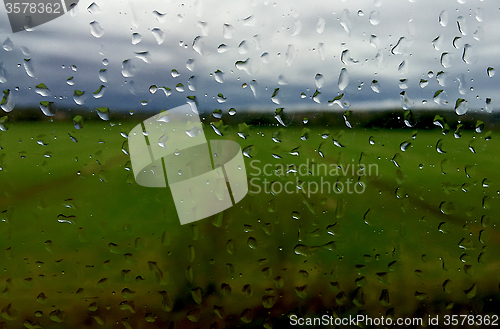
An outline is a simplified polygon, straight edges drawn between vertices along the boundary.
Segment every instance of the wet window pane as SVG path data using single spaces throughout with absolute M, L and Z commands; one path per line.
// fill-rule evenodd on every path
M 357 325 L 361 327 L 490 326 L 499 325 L 498 230 L 499 195 L 498 152 L 498 86 L 497 63 L 499 11 L 495 3 L 459 0 L 447 2 L 370 0 L 352 2 L 250 1 L 244 2 L 172 1 L 41 1 L 26 3 L 5 0 L 0 14 L 0 328 L 158 328 L 309 327 Z

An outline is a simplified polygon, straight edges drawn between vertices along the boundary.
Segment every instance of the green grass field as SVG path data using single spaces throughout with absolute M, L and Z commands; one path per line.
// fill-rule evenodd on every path
M 297 127 L 220 127 L 224 136 L 218 136 L 209 125 L 204 128 L 207 139 L 230 139 L 238 142 L 244 151 L 248 178 L 268 179 L 278 185 L 301 180 L 306 188 L 278 194 L 251 193 L 233 208 L 190 225 L 180 226 L 169 189 L 139 187 L 134 181 L 124 136 L 138 123 L 89 122 L 77 131 L 72 124 L 13 122 L 0 136 L 0 309 L 5 328 L 71 328 L 86 327 L 131 328 L 168 327 L 172 321 L 175 328 L 208 327 L 215 322 L 221 327 L 284 327 L 290 314 L 309 316 L 331 314 L 340 317 L 365 313 L 373 317 L 426 316 L 430 314 L 493 314 L 499 301 L 500 239 L 498 227 L 500 173 L 496 172 L 500 146 L 496 133 L 464 131 L 459 139 L 439 131 L 337 129 L 311 126 Z M 336 164 L 344 168 L 353 164 L 379 169 L 370 176 L 292 174 L 277 176 L 256 175 L 255 166 L 298 167 L 306 163 Z M 313 193 L 313 182 L 344 182 L 348 179 L 364 184 L 364 193 Z M 246 133 L 246 140 L 237 135 L 240 129 Z

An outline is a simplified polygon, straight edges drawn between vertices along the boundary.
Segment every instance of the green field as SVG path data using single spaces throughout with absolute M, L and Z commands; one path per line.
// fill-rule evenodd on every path
M 398 317 L 456 314 L 494 314 L 499 302 L 500 238 L 498 227 L 500 173 L 496 171 L 500 147 L 496 133 L 464 131 L 459 139 L 440 130 L 340 129 L 306 125 L 302 127 L 260 126 L 221 127 L 222 137 L 209 126 L 204 127 L 207 139 L 230 139 L 238 142 L 244 151 L 248 178 L 268 179 L 282 185 L 299 179 L 305 188 L 286 194 L 251 193 L 233 208 L 190 225 L 180 226 L 169 189 L 139 187 L 134 180 L 127 151 L 127 140 L 120 133 L 128 133 L 138 122 L 115 123 L 90 121 L 81 129 L 75 129 L 71 123 L 12 122 L 7 131 L 0 132 L 0 256 L 0 328 L 82 328 L 168 328 L 173 321 L 175 328 L 206 328 L 215 322 L 221 327 L 285 327 L 289 315 L 310 316 L 328 314 L 340 317 L 359 314 Z M 318 164 L 336 164 L 331 168 L 363 165 L 379 169 L 371 175 L 328 175 L 297 173 L 252 176 L 258 171 L 253 167 L 271 164 L 271 168 L 297 168 L 307 163 L 311 170 Z M 349 179 L 363 185 L 364 193 L 313 193 L 314 182 L 345 182 Z

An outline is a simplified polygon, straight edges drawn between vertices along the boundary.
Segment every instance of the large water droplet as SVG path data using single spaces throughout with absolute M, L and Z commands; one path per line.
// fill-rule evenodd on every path
M 88 25 L 90 25 L 90 29 L 91 33 L 94 37 L 99 38 L 103 36 L 104 32 L 104 30 L 97 21 L 93 21 Z
M 445 27 L 448 23 L 448 14 L 446 10 L 443 10 L 439 15 L 438 19 L 441 26 Z
M 163 43 L 165 39 L 164 32 L 159 28 L 153 28 L 151 31 L 156 41 L 159 45 Z
M 316 73 L 315 80 L 316 88 L 320 90 L 324 83 L 324 78 L 322 74 L 318 73 L 317 75 Z
M 141 43 L 142 38 L 141 34 L 137 33 L 133 33 L 132 36 L 132 44 L 135 45 L 139 43 L 140 41 Z
M 8 89 L 7 89 L 3 91 L 3 95 L 2 99 L 0 103 L 0 106 L 4 112 L 9 112 L 13 110 L 15 105 L 14 98 L 10 90 Z
M 345 89 L 348 86 L 349 82 L 349 77 L 346 68 L 342 68 L 339 75 L 338 82 L 338 86 L 341 91 Z
M 12 51 L 14 46 L 14 45 L 12 41 L 8 36 L 5 41 L 4 41 L 2 46 L 5 51 Z
M 495 69 L 492 67 L 488 67 L 487 70 L 487 74 L 489 78 L 490 76 L 490 78 L 494 76 L 495 74 Z
M 50 95 L 50 91 L 49 88 L 43 83 L 39 83 L 41 84 L 36 85 L 35 89 L 36 93 L 44 97 L 46 97 Z
M 35 72 L 33 62 L 31 59 L 24 59 L 23 64 L 25 70 L 28 76 L 33 77 L 35 76 Z
M 321 34 L 322 33 L 324 32 L 325 26 L 326 24 L 324 19 L 323 18 L 319 18 L 317 23 L 316 26 L 316 32 Z
M 226 39 L 232 39 L 234 34 L 235 30 L 233 26 L 228 24 L 224 24 L 223 27 L 223 37 Z
M 451 55 L 449 53 L 445 52 L 443 53 L 442 54 L 440 60 L 441 65 L 445 68 L 447 68 L 451 67 Z
M 371 12 L 369 16 L 369 20 L 372 25 L 378 25 L 380 22 L 380 12 L 376 10 L 375 10 Z
M 468 30 L 465 18 L 463 16 L 459 16 L 457 19 L 457 24 L 459 32 L 463 35 L 467 35 L 468 31 Z
M 87 96 L 84 91 L 76 90 L 74 90 L 73 98 L 76 104 L 81 105 L 85 104 L 87 97 Z
M 344 9 L 341 15 L 340 22 L 340 24 L 348 34 L 350 34 L 352 23 L 352 22 L 349 11 L 346 9 Z

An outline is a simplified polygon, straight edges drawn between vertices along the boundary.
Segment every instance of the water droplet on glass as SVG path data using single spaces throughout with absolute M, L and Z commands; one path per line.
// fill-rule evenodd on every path
M 74 90 L 73 98 L 76 104 L 81 105 L 85 104 L 87 96 L 86 95 L 84 91 L 76 90 Z
M 439 50 L 441 49 L 442 45 L 442 38 L 440 34 L 439 36 L 437 36 L 432 42 L 432 46 L 433 44 L 434 49 Z
M 109 108 L 105 107 L 100 107 L 102 108 L 97 108 L 96 111 L 100 119 L 104 120 L 105 121 L 109 120 L 109 115 L 110 113 Z M 127 137 L 124 138 L 128 138 L 128 135 Z
M 160 11 L 154 10 L 152 13 L 153 15 L 159 23 L 163 23 L 164 22 L 166 18 L 165 19 L 165 14 L 158 12 Z
M 461 98 L 458 98 L 456 101 L 455 107 L 455 111 L 457 114 L 458 115 L 462 115 L 466 113 L 467 113 L 468 109 L 466 100 Z
M 350 34 L 352 23 L 349 11 L 350 10 L 344 9 L 341 15 L 340 20 L 340 24 L 344 29 L 347 33 L 349 36 Z
M 229 115 L 234 116 L 236 114 L 236 110 L 234 108 L 230 108 L 232 109 L 229 109 Z
M 48 87 L 43 83 L 39 83 L 41 84 L 36 85 L 35 89 L 36 93 L 42 96 L 46 97 L 50 95 L 50 91 Z
M 88 25 L 90 25 L 90 29 L 91 33 L 94 37 L 99 38 L 103 36 L 104 32 L 104 30 L 97 21 L 93 21 Z
M 375 10 L 371 12 L 369 16 L 369 20 L 372 25 L 378 25 L 380 22 L 380 12 L 376 10 Z
M 98 74 L 100 81 L 106 83 L 107 81 L 107 70 L 105 69 L 100 69 L 99 73 Z M 73 83 L 71 84 L 68 82 L 68 84 L 73 85 L 74 84 L 73 80 L 73 77 L 71 77 L 67 80 L 69 81 L 71 78 L 71 80 Z
M 291 66 L 293 63 L 295 59 L 295 56 L 296 50 L 294 45 L 290 44 L 291 45 L 288 45 L 287 51 L 285 55 L 285 65 L 287 66 Z
M 99 6 L 94 2 L 92 4 L 88 6 L 87 10 L 92 14 L 97 14 L 101 13 L 101 10 Z
M 380 86 L 377 80 L 372 80 L 371 85 L 372 86 L 370 86 L 373 91 L 377 93 L 380 93 Z
M 495 69 L 492 67 L 488 67 L 487 70 L 487 74 L 489 78 L 490 76 L 490 78 L 494 76 L 495 74 Z
M 326 24 L 324 19 L 323 18 L 319 18 L 317 23 L 316 26 L 316 32 L 320 34 L 324 32 L 325 26 Z
M 440 60 L 441 65 L 445 68 L 447 68 L 451 67 L 451 55 L 449 53 L 445 52 L 443 53 L 442 54 Z
M 224 24 L 223 27 L 223 37 L 226 39 L 232 39 L 234 34 L 235 30 L 233 26 L 228 24 Z
M 189 59 L 186 63 L 186 68 L 191 71 L 193 71 L 195 67 L 195 63 L 194 59 Z
M 159 45 L 163 43 L 165 39 L 164 33 L 161 29 L 157 28 L 153 28 L 151 31 L 156 41 Z
M 316 87 L 317 89 L 321 89 L 324 83 L 324 78 L 322 74 L 318 73 L 317 73 L 315 77 L 315 81 Z
M 294 25 L 292 31 L 292 36 L 296 36 L 296 35 L 300 34 L 300 33 L 302 29 L 302 24 L 299 19 L 294 22 Z
M 56 113 L 57 109 L 57 107 L 55 103 L 46 101 L 41 101 L 40 104 L 40 109 L 45 116 L 52 116 Z
M 93 94 L 94 98 L 99 99 L 97 98 L 101 98 L 104 94 L 105 91 L 107 87 L 103 85 L 101 85 Z
M 13 43 L 11 39 L 7 37 L 5 41 L 4 41 L 2 46 L 5 51 L 12 51 L 13 49 L 14 44 Z
M 438 19 L 441 26 L 445 27 L 448 23 L 448 14 L 446 10 L 444 10 L 439 14 L 439 18 Z
M 346 68 L 342 68 L 339 75 L 338 82 L 338 87 L 341 91 L 343 90 L 348 86 L 349 82 L 349 77 Z
M 33 62 L 31 59 L 24 59 L 23 64 L 25 70 L 28 76 L 33 77 L 34 77 L 35 73 Z
M 77 129 L 81 129 L 83 126 L 83 120 L 82 116 L 78 115 L 74 117 L 73 120 L 74 127 Z
M 135 45 L 139 43 L 140 41 L 141 43 L 142 38 L 141 34 L 140 34 L 136 32 L 132 34 L 132 44 Z
M 136 73 L 137 70 L 134 59 L 127 59 L 122 62 L 122 75 L 127 78 L 130 77 L 134 77 Z
M 460 33 L 465 36 L 466 35 L 467 35 L 468 30 L 465 18 L 463 16 L 459 16 L 457 19 L 457 26 Z

